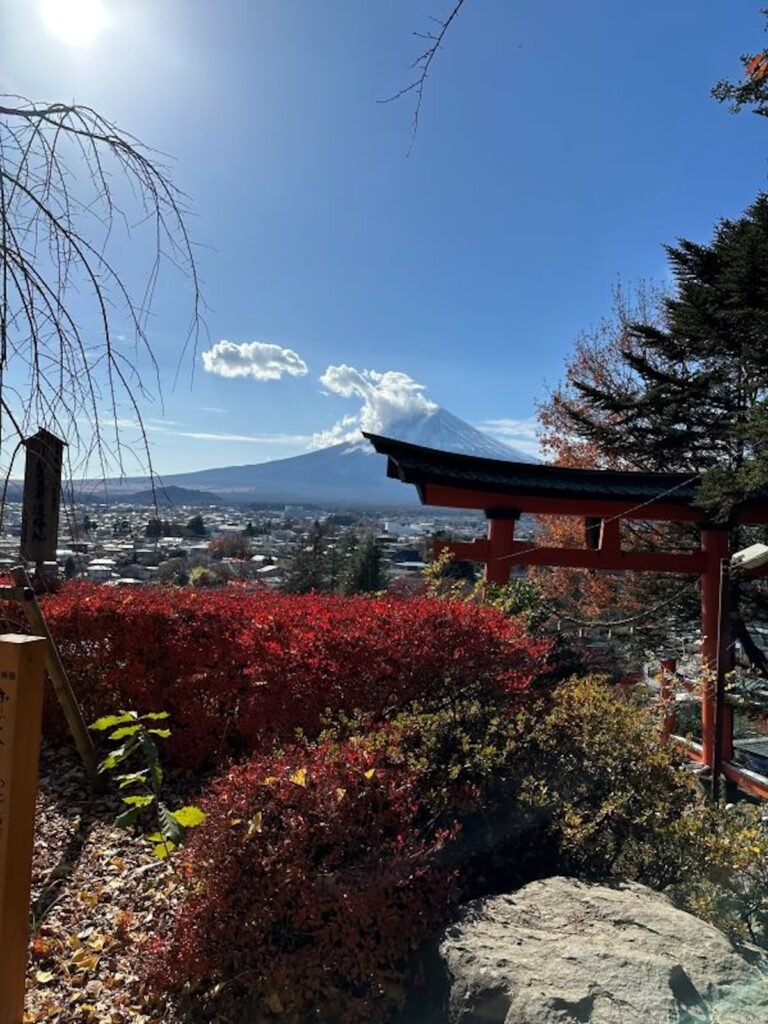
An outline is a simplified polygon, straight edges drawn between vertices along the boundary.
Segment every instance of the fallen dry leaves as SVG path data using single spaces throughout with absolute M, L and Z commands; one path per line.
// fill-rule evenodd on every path
M 28 970 L 25 1024 L 174 1024 L 172 1008 L 154 1009 L 144 997 L 140 967 L 141 947 L 172 911 L 181 889 L 172 864 L 155 859 L 150 843 L 111 824 L 122 805 L 114 794 L 92 796 L 76 755 L 68 748 L 43 746 L 37 810 L 32 892 L 32 933 Z

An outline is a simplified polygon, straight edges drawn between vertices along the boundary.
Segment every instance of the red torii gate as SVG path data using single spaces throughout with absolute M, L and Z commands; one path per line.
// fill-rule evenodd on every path
M 689 474 L 583 469 L 482 458 L 439 451 L 369 433 L 365 434 L 378 453 L 388 456 L 388 476 L 416 486 L 422 504 L 483 511 L 488 521 L 487 538 L 465 543 L 448 541 L 440 546 L 462 559 L 485 563 L 487 580 L 504 585 L 514 565 L 535 565 L 613 571 L 665 572 L 700 576 L 701 584 L 702 663 L 714 674 L 718 656 L 721 564 L 731 555 L 729 530 L 709 522 L 703 512 L 692 505 L 699 479 Z M 631 520 L 692 523 L 699 527 L 700 547 L 690 552 L 626 551 L 621 548 L 620 521 Z M 515 539 L 515 524 L 522 513 L 579 517 L 585 523 L 585 547 L 579 548 L 540 547 Z M 724 775 L 763 798 L 768 797 L 768 788 L 729 762 L 732 757 L 732 716 L 726 713 L 719 729 Z M 714 686 L 706 686 L 702 695 L 702 741 L 700 759 L 711 767 L 714 761 L 716 739 Z M 737 519 L 742 524 L 768 524 L 768 500 L 746 502 Z

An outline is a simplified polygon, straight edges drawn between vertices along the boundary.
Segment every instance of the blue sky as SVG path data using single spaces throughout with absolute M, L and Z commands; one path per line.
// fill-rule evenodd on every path
M 4 0 L 0 24 L 0 91 L 87 103 L 174 159 L 174 178 L 193 201 L 191 222 L 207 304 L 209 367 L 261 365 L 278 350 L 214 348 L 219 342 L 267 344 L 296 353 L 278 380 L 207 372 L 199 351 L 190 386 L 190 363 L 174 389 L 173 380 L 189 308 L 189 288 L 179 276 L 168 275 L 157 296 L 150 337 L 160 364 L 165 403 L 143 406 L 160 473 L 271 459 L 301 453 L 317 433 L 327 441 L 354 427 L 358 413 L 389 415 L 415 393 L 407 377 L 426 387 L 425 396 L 475 425 L 494 420 L 529 421 L 548 384 L 555 384 L 576 336 L 608 311 L 614 283 L 666 277 L 662 244 L 681 236 L 707 240 L 718 217 L 738 215 L 765 184 L 768 124 L 748 113 L 732 116 L 709 97 L 718 77 L 739 75 L 739 55 L 765 45 L 758 0 L 647 0 L 642 4 L 600 0 L 467 0 L 437 60 L 424 97 L 420 131 L 409 156 L 412 102 L 376 103 L 409 81 L 409 65 L 431 16 L 447 14 L 452 0 L 104 0 L 109 22 L 90 46 L 69 46 L 45 27 L 37 0 Z M 131 281 L 141 265 L 141 234 L 113 253 Z M 340 366 L 390 375 L 366 378 Z

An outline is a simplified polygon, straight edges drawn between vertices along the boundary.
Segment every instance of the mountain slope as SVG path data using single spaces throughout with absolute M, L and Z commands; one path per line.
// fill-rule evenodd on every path
M 433 413 L 415 415 L 399 420 L 383 433 L 388 436 L 419 445 L 440 450 L 483 457 L 531 463 L 538 460 L 491 437 L 457 417 L 446 409 L 437 408 Z
M 229 502 L 276 502 L 322 504 L 328 506 L 387 506 L 416 504 L 418 499 L 414 489 L 386 477 L 386 462 L 361 438 L 297 456 L 258 464 L 225 467 L 164 476 L 162 482 L 165 487 L 180 487 L 212 492 Z M 489 437 L 444 409 L 405 418 L 387 427 L 386 435 L 428 447 L 489 458 L 529 462 L 536 460 Z M 123 491 L 146 485 L 146 481 L 133 480 L 120 485 Z

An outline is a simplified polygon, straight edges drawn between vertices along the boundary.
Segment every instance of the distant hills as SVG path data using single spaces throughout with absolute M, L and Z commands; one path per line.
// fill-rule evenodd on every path
M 173 484 L 169 485 L 157 484 L 154 489 L 148 488 L 138 492 L 119 496 L 121 501 L 139 506 L 165 507 L 185 505 L 192 506 L 221 505 L 223 500 L 217 495 L 206 491 L 182 487 Z

